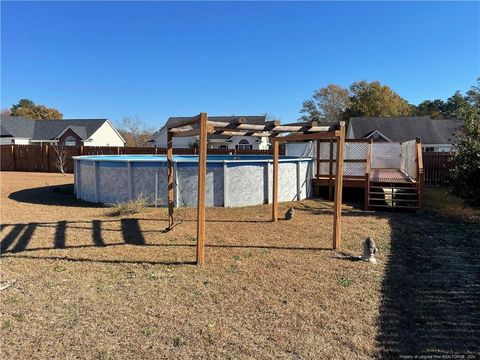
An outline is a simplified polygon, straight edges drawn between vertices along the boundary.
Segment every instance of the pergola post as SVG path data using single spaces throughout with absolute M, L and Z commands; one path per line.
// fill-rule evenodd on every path
M 343 151 L 345 135 L 345 124 L 341 121 L 340 130 L 335 130 L 336 126 L 319 126 L 314 121 L 307 124 L 292 124 L 280 126 L 276 121 L 265 125 L 247 124 L 239 120 L 236 124 L 208 121 L 207 113 L 199 113 L 201 115 L 176 121 L 168 130 L 167 146 L 169 218 L 169 228 L 173 227 L 174 195 L 173 137 L 199 136 L 198 157 L 198 180 L 197 225 L 197 265 L 203 265 L 205 261 L 206 195 L 206 166 L 208 134 L 239 135 L 249 133 L 253 136 L 272 136 L 274 153 L 273 162 L 273 183 L 272 222 L 278 222 L 278 206 L 279 162 L 280 143 L 316 140 L 335 137 L 338 141 L 338 151 L 337 172 L 335 188 L 334 239 L 334 249 L 340 249 L 340 240 L 342 185 Z M 276 136 L 286 132 L 294 133 L 286 136 Z
M 173 159 L 173 135 L 168 128 L 167 135 L 167 171 L 168 193 L 168 230 L 172 229 L 174 222 L 174 182 Z
M 206 177 L 206 160 L 207 152 L 208 120 L 207 113 L 201 113 L 199 123 L 199 151 L 198 174 L 198 195 L 197 218 L 197 265 L 203 265 L 205 261 L 205 222 L 206 218 L 205 207 L 206 185 L 205 187 Z
M 279 142 L 274 139 L 273 144 L 274 148 L 273 165 L 273 190 L 272 213 L 272 221 L 277 223 L 278 219 L 278 181 L 279 163 L 278 165 L 279 159 Z
M 334 203 L 334 218 L 333 241 L 333 249 L 338 251 L 341 247 L 341 237 L 342 215 L 341 211 L 342 209 L 342 201 L 343 179 L 343 164 L 344 156 L 345 134 L 345 123 L 342 121 L 340 124 L 339 136 L 337 136 L 337 143 L 336 166 L 335 182 Z

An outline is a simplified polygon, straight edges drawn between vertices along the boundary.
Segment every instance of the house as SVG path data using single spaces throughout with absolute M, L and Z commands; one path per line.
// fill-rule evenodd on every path
M 28 145 L 36 144 L 40 145 L 45 144 L 56 144 L 70 146 L 82 145 L 87 146 L 109 146 L 122 147 L 125 145 L 125 141 L 108 119 L 75 119 L 53 120 L 35 120 L 14 116 L 1 116 L 0 131 L 0 144 L 19 144 Z
M 243 136 L 230 136 L 211 134 L 208 138 L 208 148 L 213 149 L 224 149 L 228 150 L 243 149 L 268 150 L 270 144 L 267 137 Z M 208 116 L 209 121 L 234 123 L 241 119 L 247 124 L 265 124 L 266 120 L 266 116 Z M 152 139 L 150 142 L 151 146 L 165 148 L 167 145 L 167 127 L 177 121 L 188 119 L 188 117 L 170 117 L 162 128 L 154 134 Z M 195 146 L 198 140 L 198 136 L 193 136 L 191 137 L 174 137 L 173 142 L 173 148 L 187 148 Z
M 412 117 L 386 117 L 382 118 L 366 117 L 356 117 L 350 118 L 346 136 L 348 138 L 361 139 L 359 138 L 373 139 L 374 142 L 389 142 L 398 143 L 408 141 L 420 137 L 424 151 L 435 151 L 446 152 L 451 151 L 456 143 L 456 136 L 463 126 L 462 120 L 434 120 L 427 116 L 414 116 Z

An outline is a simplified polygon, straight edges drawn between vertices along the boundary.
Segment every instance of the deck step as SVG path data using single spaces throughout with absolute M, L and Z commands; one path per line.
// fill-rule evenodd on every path
M 416 190 L 416 188 L 414 187 L 406 187 L 388 186 L 376 186 L 372 185 L 374 186 L 370 186 L 370 189 L 375 188 L 389 189 L 402 190 Z
M 403 195 L 410 196 L 417 196 L 417 193 L 415 192 L 411 192 L 405 193 L 407 192 L 404 192 L 400 193 L 395 193 L 395 196 L 405 196 Z M 370 194 L 372 194 L 376 195 L 376 194 L 380 195 L 384 195 L 387 193 L 383 192 L 372 192 L 371 190 Z
M 372 181 L 370 183 L 367 203 L 368 201 L 368 207 L 374 209 L 403 209 L 418 210 L 420 205 L 418 191 L 418 184 L 415 182 L 394 182 L 396 181 L 386 182 Z
M 376 204 L 378 205 L 370 205 L 371 208 L 376 207 L 387 208 L 394 209 L 398 208 L 407 209 L 418 209 L 418 206 L 394 206 L 384 205 L 380 205 Z

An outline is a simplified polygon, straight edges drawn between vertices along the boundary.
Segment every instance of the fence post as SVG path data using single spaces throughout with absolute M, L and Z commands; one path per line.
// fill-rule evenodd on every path
M 50 166 L 49 162 L 50 164 L 49 157 L 49 147 L 47 143 L 45 146 L 46 168 L 46 171 L 49 172 L 50 172 Z
M 12 159 L 13 167 L 14 171 L 17 171 L 17 168 L 15 156 L 15 151 L 14 146 L 12 143 L 11 148 Z

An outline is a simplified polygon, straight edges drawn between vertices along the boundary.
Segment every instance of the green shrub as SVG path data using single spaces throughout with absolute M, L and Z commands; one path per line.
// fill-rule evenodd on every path
M 480 207 L 480 122 L 479 115 L 475 110 L 463 111 L 462 118 L 463 116 L 465 124 L 463 133 L 459 137 L 459 141 L 454 153 L 453 160 L 453 168 L 450 174 L 450 189 L 453 194 L 462 198 L 466 204 L 475 207 Z

